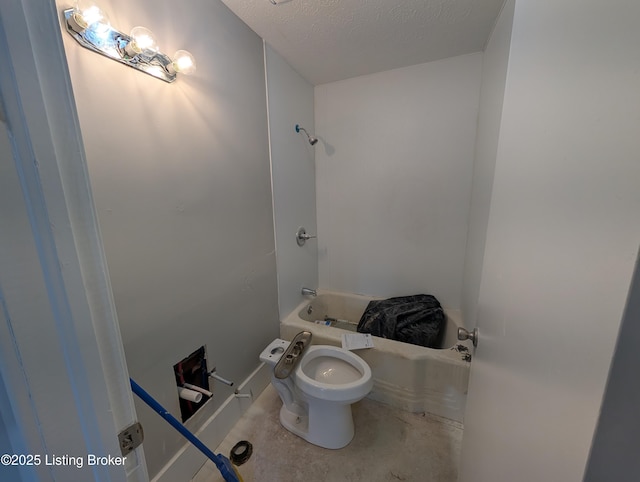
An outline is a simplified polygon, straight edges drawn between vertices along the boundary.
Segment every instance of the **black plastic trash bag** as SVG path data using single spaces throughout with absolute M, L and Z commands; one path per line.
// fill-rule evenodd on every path
M 358 324 L 357 331 L 361 333 L 369 333 L 376 336 L 432 348 L 440 348 L 444 331 L 446 320 L 444 312 L 438 300 L 433 295 L 419 295 L 396 297 L 383 300 L 374 300 L 369 303 Z

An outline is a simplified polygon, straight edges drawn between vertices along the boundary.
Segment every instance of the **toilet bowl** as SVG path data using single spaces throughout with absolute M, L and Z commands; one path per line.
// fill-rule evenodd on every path
M 283 403 L 280 413 L 280 422 L 287 429 L 312 444 L 331 449 L 337 449 L 346 446 L 352 439 L 355 432 L 351 409 L 351 405 L 365 397 L 372 390 L 373 382 L 370 368 L 365 361 L 353 353 L 338 347 L 323 345 L 311 346 L 305 351 L 291 375 L 284 379 L 278 379 L 273 372 L 275 366 L 289 345 L 289 341 L 276 339 L 260 354 L 260 360 L 270 366 L 272 371 L 272 382 Z

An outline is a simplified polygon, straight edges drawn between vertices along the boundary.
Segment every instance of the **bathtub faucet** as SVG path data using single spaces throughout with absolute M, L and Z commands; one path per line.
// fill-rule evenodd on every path
M 310 289 L 302 286 L 301 293 L 304 296 L 313 296 L 313 297 L 317 296 L 317 294 L 316 290 Z

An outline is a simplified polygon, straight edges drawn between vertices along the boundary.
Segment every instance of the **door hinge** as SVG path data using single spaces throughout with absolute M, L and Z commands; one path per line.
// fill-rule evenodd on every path
M 121 452 L 124 457 L 143 443 L 144 435 L 142 426 L 138 421 L 130 426 L 121 431 L 118 435 Z

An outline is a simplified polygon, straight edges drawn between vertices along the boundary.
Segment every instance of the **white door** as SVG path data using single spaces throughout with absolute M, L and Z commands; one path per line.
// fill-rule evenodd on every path
M 516 0 L 498 145 L 478 305 L 479 344 L 472 364 L 459 480 L 463 482 L 532 481 L 579 481 L 583 478 L 640 241 L 640 55 L 636 52 L 640 43 L 640 2 L 585 0 Z
M 148 481 L 142 448 L 130 453 L 123 464 L 113 459 L 121 454 L 117 434 L 136 420 L 136 416 L 104 258 L 91 197 L 78 126 L 54 3 L 19 0 L 0 1 L 0 175 L 0 444 L 3 456 L 0 468 L 0 480 L 75 480 Z

